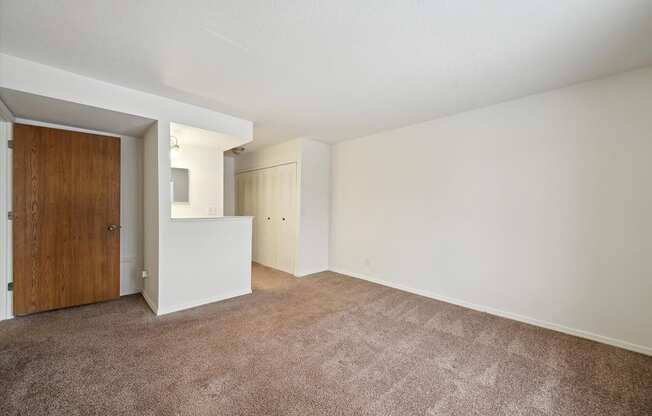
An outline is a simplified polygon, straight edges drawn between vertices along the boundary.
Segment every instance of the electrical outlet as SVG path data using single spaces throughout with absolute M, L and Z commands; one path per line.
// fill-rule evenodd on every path
M 142 279 L 147 279 L 148 277 L 148 272 L 147 270 L 143 270 L 142 269 L 141 274 Z

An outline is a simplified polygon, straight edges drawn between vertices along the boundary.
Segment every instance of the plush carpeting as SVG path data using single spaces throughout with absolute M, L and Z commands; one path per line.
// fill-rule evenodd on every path
M 0 414 L 5 415 L 297 415 L 610 415 L 652 415 L 652 358 L 402 292 L 333 273 L 324 273 L 301 279 L 254 265 L 254 294 L 156 318 L 138 295 L 115 301 L 41 314 L 0 323 Z

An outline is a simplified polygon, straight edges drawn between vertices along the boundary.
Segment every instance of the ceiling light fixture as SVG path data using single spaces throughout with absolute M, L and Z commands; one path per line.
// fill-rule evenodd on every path
M 180 148 L 180 147 L 178 143 L 178 139 L 174 136 L 170 136 L 170 160 L 174 162 L 177 158 Z

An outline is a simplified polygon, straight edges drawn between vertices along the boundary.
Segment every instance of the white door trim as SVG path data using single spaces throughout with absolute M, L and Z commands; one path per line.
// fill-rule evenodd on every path
M 11 280 L 11 254 L 10 250 L 11 234 L 11 230 L 10 223 L 8 219 L 8 212 L 11 208 L 11 200 L 9 192 L 11 184 L 12 176 L 10 161 L 11 152 L 8 148 L 7 142 L 11 139 L 12 129 L 12 124 L 14 120 L 13 115 L 2 101 L 0 101 L 0 171 L 2 171 L 0 183 L 0 321 L 13 317 L 11 297 L 7 287 Z

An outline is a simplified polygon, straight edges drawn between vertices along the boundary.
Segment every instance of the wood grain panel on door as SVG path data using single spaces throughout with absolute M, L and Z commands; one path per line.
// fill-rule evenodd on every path
M 14 314 L 19 315 L 118 298 L 119 294 L 120 276 L 120 229 L 110 230 L 108 226 L 120 224 L 120 138 L 27 125 L 14 124 L 13 174 L 13 254 Z

